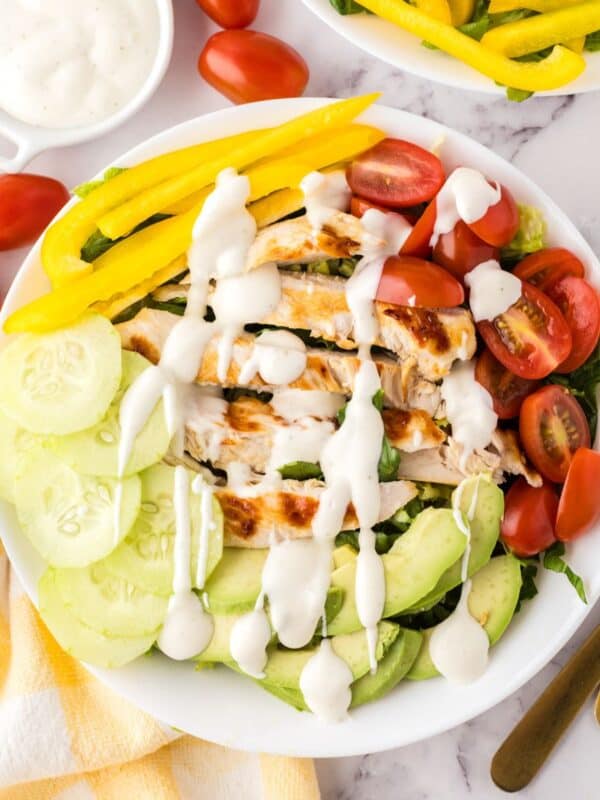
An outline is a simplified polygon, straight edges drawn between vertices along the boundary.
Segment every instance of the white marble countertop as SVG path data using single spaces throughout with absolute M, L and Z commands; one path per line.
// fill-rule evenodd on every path
M 521 105 L 509 103 L 502 98 L 463 92 L 420 81 L 362 53 L 320 24 L 298 0 L 262 0 L 262 10 L 254 27 L 280 36 L 299 49 L 309 63 L 312 77 L 306 94 L 317 96 L 345 96 L 359 92 L 382 91 L 384 103 L 435 119 L 463 131 L 507 158 L 543 187 L 573 220 L 595 249 L 600 253 L 600 160 L 597 143 L 600 126 L 600 96 L 594 93 L 577 97 L 532 99 Z M 479 800 L 490 800 L 506 796 L 494 787 L 489 776 L 490 759 L 505 735 L 568 656 L 600 620 L 600 613 L 593 611 L 586 626 L 552 664 L 523 689 L 478 719 L 426 742 L 381 754 L 319 762 L 318 767 L 324 800 L 452 800 L 471 796 Z M 41 155 L 30 165 L 29 171 L 52 175 L 72 186 L 86 179 L 130 147 L 168 126 L 226 105 L 227 101 L 205 84 L 196 73 L 196 60 L 204 41 L 213 28 L 191 0 L 174 0 L 176 24 L 174 57 L 162 86 L 142 111 L 122 127 L 99 140 Z M 600 759 L 593 755 L 600 746 L 600 729 L 595 725 L 589 702 L 540 777 L 519 796 L 531 800 L 592 800 L 599 796 Z M 25 252 L 0 253 L 0 291 L 6 289 Z

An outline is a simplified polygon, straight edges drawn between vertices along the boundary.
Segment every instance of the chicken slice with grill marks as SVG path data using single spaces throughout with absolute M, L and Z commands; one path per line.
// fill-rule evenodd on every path
M 400 363 L 387 356 L 375 355 L 374 360 L 381 379 L 385 405 L 398 408 L 422 408 L 433 415 L 440 402 L 439 389 L 435 384 L 419 377 L 415 367 L 415 361 L 410 359 Z M 360 360 L 355 353 L 309 348 L 307 352 L 307 365 L 305 371 L 297 380 L 290 384 L 291 388 L 307 390 L 320 390 L 348 395 L 352 393 L 355 376 L 360 366 Z M 117 326 L 124 349 L 138 352 L 156 364 L 160 358 L 167 336 L 178 320 L 178 316 L 162 310 L 144 308 L 132 319 Z M 224 382 L 219 381 L 217 371 L 219 338 L 215 337 L 208 343 L 196 381 L 201 384 L 229 387 L 241 386 L 239 379 L 241 369 L 251 355 L 256 337 L 250 334 L 244 334 L 235 341 L 228 373 Z M 273 389 L 257 375 L 244 385 L 257 390 Z
M 476 349 L 475 328 L 469 311 L 461 308 L 449 309 L 430 309 L 399 306 L 376 301 L 374 307 L 379 329 L 376 345 L 393 353 L 403 360 L 410 360 L 420 377 L 430 381 L 437 381 L 449 373 L 454 361 L 471 359 Z M 345 290 L 346 278 L 307 273 L 288 272 L 281 270 L 281 299 L 276 309 L 260 322 L 278 327 L 307 330 L 313 337 L 333 342 L 341 349 L 356 349 L 356 344 L 353 338 L 353 318 L 346 301 Z M 159 300 L 186 297 L 188 285 L 173 284 L 162 287 L 153 294 Z
M 259 484 L 238 489 L 226 487 L 215 487 L 215 495 L 219 501 L 224 515 L 224 546 L 255 548 L 268 547 L 274 540 L 312 538 L 312 520 L 318 508 L 320 496 L 325 488 L 324 482 L 313 480 L 301 481 L 283 480 L 275 484 Z M 381 500 L 379 522 L 387 519 L 417 495 L 418 491 L 413 483 L 404 480 L 380 484 L 380 494 Z M 349 504 L 342 528 L 350 530 L 356 529 L 358 523 L 353 506 Z
M 267 473 L 277 435 L 286 429 L 301 436 L 307 424 L 301 419 L 292 423 L 276 413 L 272 405 L 252 397 L 241 397 L 228 404 L 222 399 L 204 396 L 200 388 L 188 405 L 189 410 L 186 421 L 185 448 L 196 461 L 208 461 L 220 469 L 226 469 L 231 463 L 242 462 L 249 465 L 255 473 Z M 387 437 L 393 446 L 405 452 L 438 447 L 445 439 L 445 434 L 424 411 L 418 410 L 384 409 L 383 419 Z M 308 414 L 312 420 L 320 419 L 331 434 L 335 428 L 333 420 Z
M 399 466 L 398 477 L 411 480 L 457 485 L 467 476 L 485 472 L 491 473 L 495 481 L 500 484 L 504 481 L 507 475 L 523 476 L 531 486 L 538 487 L 542 485 L 542 478 L 528 463 L 520 449 L 517 436 L 514 431 L 497 429 L 493 435 L 492 442 L 488 448 L 472 453 L 464 467 L 461 462 L 462 456 L 462 447 L 450 437 L 439 448 L 424 450 L 403 455 Z

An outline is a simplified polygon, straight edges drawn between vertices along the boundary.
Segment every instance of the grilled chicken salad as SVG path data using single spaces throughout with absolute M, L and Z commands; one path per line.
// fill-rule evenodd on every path
M 544 247 L 544 223 L 536 209 L 519 207 L 507 188 L 465 165 L 447 174 L 442 161 L 429 150 L 351 121 L 375 99 L 371 96 L 332 103 L 272 129 L 255 131 L 166 154 L 79 188 L 81 198 L 46 231 L 41 256 L 53 290 L 8 317 L 4 330 L 16 334 L 0 352 L 0 431 L 5 457 L 0 467 L 0 494 L 15 507 L 21 527 L 48 565 L 39 585 L 39 611 L 60 644 L 78 658 L 100 666 L 119 667 L 153 648 L 201 668 L 218 664 L 247 675 L 283 701 L 333 722 L 345 719 L 349 708 L 383 696 L 403 679 L 420 680 L 442 675 L 456 684 L 476 681 L 486 669 L 490 647 L 501 637 L 522 601 L 535 593 L 534 574 L 540 565 L 564 572 L 585 600 L 584 586 L 563 561 L 564 543 L 589 530 L 600 514 L 600 502 L 585 487 L 598 478 L 600 457 L 590 446 L 596 415 L 600 306 L 579 258 L 565 249 Z

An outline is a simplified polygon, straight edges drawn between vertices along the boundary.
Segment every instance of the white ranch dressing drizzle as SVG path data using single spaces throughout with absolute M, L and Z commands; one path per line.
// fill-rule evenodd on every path
M 333 418 L 346 401 L 344 395 L 317 390 L 302 390 L 285 388 L 276 390 L 270 402 L 272 407 L 276 414 L 289 422 L 294 422 L 305 417 L 312 417 L 325 420 Z
M 457 222 L 461 220 L 468 224 L 476 222 L 484 216 L 489 208 L 497 204 L 501 198 L 501 190 L 499 185 L 491 186 L 483 175 L 475 169 L 464 167 L 458 167 L 450 175 L 436 197 L 436 219 L 430 243 L 432 247 L 436 245 L 440 236 L 453 230 Z
M 315 233 L 319 233 L 330 217 L 338 211 L 345 211 L 349 208 L 351 197 L 351 191 L 348 185 L 344 171 L 338 170 L 330 173 L 311 172 L 304 177 L 300 184 L 300 189 L 303 193 L 307 219 Z
M 430 639 L 429 647 L 432 661 L 437 670 L 452 683 L 462 685 L 474 682 L 484 673 L 488 663 L 489 647 L 489 639 L 484 629 L 470 613 L 468 606 L 468 601 L 471 588 L 471 581 L 468 577 L 469 562 L 471 550 L 471 523 L 475 515 L 477 504 L 479 485 L 479 479 L 476 484 L 466 519 L 461 510 L 461 502 L 466 484 L 465 480 L 455 491 L 452 504 L 454 517 L 458 527 L 465 535 L 467 542 L 461 565 L 461 579 L 463 583 L 460 600 L 454 612 L 443 622 L 436 627 Z
M 56 0 L 0 0 L 0 75 L 0 106 L 11 115 L 30 124 L 50 128 L 79 127 L 96 123 L 115 114 L 141 89 L 150 72 L 158 50 L 159 22 L 156 3 L 145 0 Z
M 324 446 L 335 431 L 335 426 L 331 421 L 317 420 L 311 417 L 305 417 L 286 427 L 278 427 L 273 438 L 271 453 L 266 472 L 272 472 L 285 465 L 294 462 L 300 462 L 319 463 Z
M 300 689 L 309 708 L 320 718 L 327 722 L 336 723 L 343 721 L 346 717 L 351 701 L 351 685 L 354 679 L 349 666 L 334 651 L 330 640 L 325 638 L 321 642 L 316 654 L 312 656 L 302 670 L 300 678 Z
M 283 330 L 267 330 L 257 337 L 252 353 L 240 372 L 239 379 L 240 384 L 247 384 L 258 374 L 265 383 L 271 385 L 286 385 L 294 381 L 302 375 L 306 368 L 307 358 L 306 347 L 303 341 L 297 336 L 289 331 Z
M 477 266 L 465 276 L 465 283 L 470 289 L 469 305 L 474 321 L 491 320 L 507 311 L 521 297 L 522 289 L 522 282 L 517 276 L 501 268 L 500 264 L 495 260 L 489 260 Z
M 475 368 L 473 362 L 459 362 L 454 365 L 450 373 L 442 380 L 441 395 L 446 407 L 446 416 L 452 427 L 452 436 L 462 446 L 461 467 L 465 466 L 471 454 L 477 449 L 482 449 L 489 446 L 499 418 L 493 409 L 493 402 L 490 394 L 475 378 Z

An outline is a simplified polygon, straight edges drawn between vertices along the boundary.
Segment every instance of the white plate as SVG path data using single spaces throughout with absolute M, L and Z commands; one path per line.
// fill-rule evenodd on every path
M 467 688 L 452 688 L 442 678 L 422 683 L 403 682 L 392 694 L 353 713 L 349 721 L 335 726 L 324 724 L 311 715 L 295 711 L 251 682 L 223 668 L 195 672 L 192 664 L 171 662 L 157 653 L 117 670 L 91 669 L 95 675 L 125 697 L 163 721 L 203 738 L 240 749 L 304 756 L 340 756 L 377 751 L 407 744 L 443 731 L 480 714 L 520 687 L 549 661 L 581 624 L 591 607 L 583 605 L 563 576 L 547 573 L 542 576 L 539 595 L 519 613 L 501 642 L 492 650 L 490 668 L 479 682 Z M 507 185 L 519 201 L 535 205 L 543 211 L 548 222 L 551 243 L 571 248 L 587 265 L 592 276 L 600 283 L 600 264 L 575 227 L 542 191 L 505 160 L 468 138 L 432 121 L 379 105 L 364 114 L 364 121 L 427 147 L 445 138 L 440 152 L 447 169 L 464 163 Z M 305 98 L 234 107 L 199 118 L 170 129 L 137 147 L 115 163 L 126 166 L 175 148 L 259 127 L 274 125 L 327 101 Z M 36 600 L 36 582 L 44 566 L 18 528 L 11 507 L 0 505 L 0 523 L 5 547 L 29 595 Z M 26 301 L 40 294 L 47 285 L 39 265 L 39 242 L 27 257 L 4 306 L 2 318 Z M 600 592 L 600 535 L 588 535 L 569 551 L 569 559 L 584 578 L 592 604 Z
M 419 38 L 403 30 L 390 22 L 370 14 L 341 15 L 333 8 L 328 0 L 303 0 L 306 6 L 335 31 L 369 54 L 405 71 L 423 78 L 459 88 L 494 94 L 505 94 L 505 89 L 496 85 L 492 80 L 447 54 L 424 47 Z M 600 88 L 600 54 L 585 53 L 587 68 L 578 79 L 564 87 L 550 92 L 536 93 L 540 95 L 567 95 L 588 92 Z

